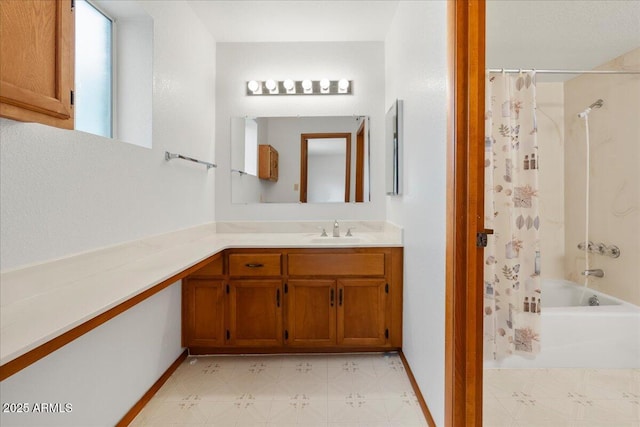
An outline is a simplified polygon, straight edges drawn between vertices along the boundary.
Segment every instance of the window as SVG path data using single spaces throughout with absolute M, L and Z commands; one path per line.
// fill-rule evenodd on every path
M 245 126 L 245 157 L 244 172 L 256 176 L 258 175 L 257 167 L 258 163 L 258 126 L 255 119 L 246 119 Z
M 113 55 L 112 48 L 113 20 L 104 14 L 94 6 L 85 0 L 76 0 L 75 58 L 75 129 L 106 137 L 113 137 L 113 111 L 112 62 Z
M 75 103 L 76 129 L 149 148 L 152 144 L 153 51 L 153 20 L 136 1 L 76 0 L 75 13 L 76 27 L 75 54 L 76 58 Z

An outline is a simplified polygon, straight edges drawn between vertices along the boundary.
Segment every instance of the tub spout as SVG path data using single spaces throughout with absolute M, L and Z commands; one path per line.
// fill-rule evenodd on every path
M 584 276 L 592 276 L 600 278 L 604 277 L 604 271 L 601 269 L 588 269 L 590 270 L 586 270 L 581 273 Z

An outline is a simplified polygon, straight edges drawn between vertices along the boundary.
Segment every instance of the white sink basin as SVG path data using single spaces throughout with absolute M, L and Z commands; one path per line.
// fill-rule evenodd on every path
M 364 239 L 357 237 L 334 237 L 328 236 L 330 237 L 316 237 L 311 239 L 311 243 L 328 244 L 355 244 L 360 243 L 364 241 Z

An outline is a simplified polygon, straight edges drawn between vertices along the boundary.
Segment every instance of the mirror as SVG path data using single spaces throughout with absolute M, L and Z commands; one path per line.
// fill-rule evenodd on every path
M 232 203 L 339 203 L 366 202 L 370 201 L 369 174 L 369 118 L 365 116 L 322 116 L 318 117 L 237 117 L 231 119 L 231 185 Z
M 402 127 L 403 115 L 403 100 L 396 100 L 387 113 L 385 119 L 385 125 L 386 175 L 385 179 L 386 191 L 387 195 L 397 195 L 401 194 L 401 172 L 400 167 L 402 163 L 402 147 L 403 131 Z

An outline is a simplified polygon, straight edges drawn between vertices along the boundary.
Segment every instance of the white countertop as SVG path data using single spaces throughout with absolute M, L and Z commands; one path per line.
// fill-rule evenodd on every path
M 0 273 L 0 365 L 4 364 L 53 339 L 164 281 L 205 259 L 227 248 L 266 248 L 289 247 L 312 248 L 337 247 L 402 247 L 402 230 L 390 224 L 378 222 L 341 223 L 341 236 L 350 227 L 355 227 L 353 238 L 320 237 L 319 227 L 325 227 L 331 237 L 330 222 L 319 223 L 303 222 L 297 223 L 257 222 L 209 224 L 151 237 L 28 267 Z

